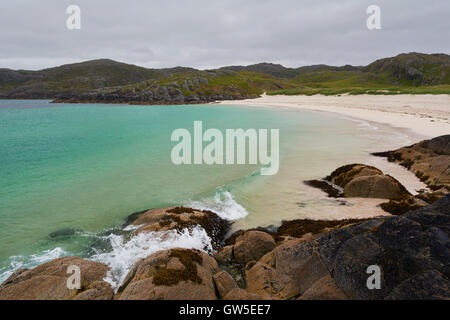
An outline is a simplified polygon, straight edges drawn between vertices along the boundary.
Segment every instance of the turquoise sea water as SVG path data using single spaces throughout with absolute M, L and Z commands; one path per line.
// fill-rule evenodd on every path
M 304 217 L 321 204 L 309 201 L 307 188 L 301 184 L 302 179 L 309 179 L 323 176 L 346 159 L 364 154 L 367 140 L 357 122 L 312 112 L 218 105 L 181 106 L 74 105 L 66 104 L 50 104 L 46 101 L 0 101 L 0 280 L 4 280 L 14 268 L 31 266 L 62 255 L 77 255 L 88 256 L 93 239 L 107 229 L 120 226 L 129 214 L 141 210 L 172 205 L 188 204 L 220 211 L 222 216 L 231 220 L 242 218 L 235 225 L 240 226 L 277 224 L 285 217 Z M 194 120 L 202 120 L 204 128 L 232 129 L 239 128 L 280 128 L 280 173 L 275 176 L 259 176 L 258 166 L 242 165 L 202 166 L 175 166 L 170 159 L 170 152 L 175 144 L 170 141 L 172 130 L 179 128 L 192 129 Z M 73 236 L 52 238 L 48 234 L 66 228 L 78 230 Z

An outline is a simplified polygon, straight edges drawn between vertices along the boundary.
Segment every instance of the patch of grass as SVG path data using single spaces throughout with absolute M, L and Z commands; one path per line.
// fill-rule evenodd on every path
M 304 95 L 308 96 L 319 95 L 326 95 L 324 96 L 349 94 L 350 95 L 361 95 L 365 94 L 376 95 L 386 95 L 409 94 L 450 94 L 450 85 L 441 85 L 437 86 L 431 86 L 409 87 L 408 86 L 402 87 L 395 87 L 365 88 L 358 87 L 338 88 L 317 88 L 305 87 L 289 89 L 267 91 L 267 95 Z

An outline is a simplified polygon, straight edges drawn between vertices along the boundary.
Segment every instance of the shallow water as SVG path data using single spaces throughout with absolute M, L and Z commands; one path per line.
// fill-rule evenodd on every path
M 93 257 L 92 244 L 107 229 L 118 228 L 129 214 L 146 209 L 183 204 L 218 212 L 224 218 L 236 221 L 234 228 L 278 224 L 284 219 L 298 218 L 335 219 L 334 209 L 340 204 L 324 197 L 322 193 L 302 184 L 303 180 L 323 177 L 338 166 L 365 157 L 383 132 L 366 123 L 308 111 L 265 109 L 221 105 L 181 106 L 151 106 L 50 104 L 46 101 L 0 101 L 0 281 L 9 275 L 12 270 L 21 267 L 30 267 L 59 256 L 74 255 Z M 175 166 L 170 159 L 170 152 L 175 144 L 170 141 L 172 130 L 179 128 L 192 129 L 194 120 L 202 120 L 205 128 L 231 129 L 240 128 L 280 128 L 280 172 L 274 176 L 261 176 L 255 165 Z M 73 235 L 51 239 L 48 234 L 64 228 L 76 230 Z M 108 241 L 115 241 L 110 250 L 124 253 L 125 244 L 110 236 Z M 120 264 L 103 251 L 101 257 Z M 194 248 L 205 241 L 192 241 Z M 152 241 L 152 251 L 159 246 Z M 184 237 L 197 237 L 191 233 Z

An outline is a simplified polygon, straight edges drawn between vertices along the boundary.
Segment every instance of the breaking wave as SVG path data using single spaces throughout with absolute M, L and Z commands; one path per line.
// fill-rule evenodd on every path
M 88 259 L 104 263 L 111 268 L 107 276 L 104 280 L 108 282 L 117 290 L 134 264 L 141 259 L 145 258 L 158 251 L 175 248 L 196 249 L 208 252 L 212 252 L 211 240 L 203 228 L 197 226 L 190 230 L 186 229 L 181 232 L 175 230 L 155 232 L 144 232 L 134 236 L 127 242 L 123 235 L 112 234 L 100 238 L 108 240 L 112 247 L 112 251 L 95 254 Z
M 248 215 L 248 211 L 236 201 L 230 192 L 222 189 L 218 189 L 214 197 L 209 198 L 205 198 L 199 201 L 192 201 L 187 203 L 186 206 L 191 207 L 198 210 L 207 210 L 212 211 L 216 213 L 223 219 L 227 220 L 232 221 L 244 218 Z
M 70 255 L 71 254 L 59 247 L 56 248 L 43 251 L 43 252 L 26 256 L 19 255 L 10 257 L 10 263 L 8 267 L 0 269 L 0 284 L 4 282 L 13 272 L 19 269 L 26 269 L 33 268 L 39 265 L 50 261 L 59 258 Z

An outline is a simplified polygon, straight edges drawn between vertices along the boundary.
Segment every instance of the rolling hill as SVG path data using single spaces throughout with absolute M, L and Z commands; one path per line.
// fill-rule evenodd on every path
M 197 103 L 221 100 L 251 98 L 256 97 L 265 92 L 269 94 L 357 94 L 450 93 L 450 56 L 445 54 L 431 54 L 409 53 L 375 61 L 367 66 L 352 66 L 348 65 L 339 67 L 323 65 L 306 66 L 297 68 L 287 68 L 279 64 L 263 63 L 246 66 L 230 66 L 212 70 L 197 70 L 192 68 L 180 67 L 161 69 L 150 69 L 106 59 L 94 60 L 36 71 L 0 69 L 0 98 L 9 99 L 57 99 L 57 101 L 80 101 L 93 102 L 97 101 L 123 103 Z

